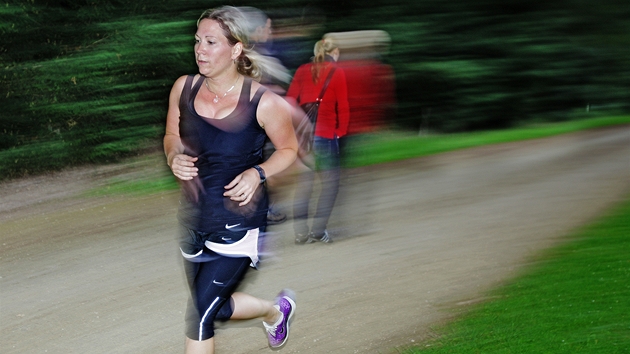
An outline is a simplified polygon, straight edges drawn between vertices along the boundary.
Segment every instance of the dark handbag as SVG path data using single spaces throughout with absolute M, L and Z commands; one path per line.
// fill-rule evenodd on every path
M 330 72 L 326 80 L 318 97 L 315 102 L 311 102 L 299 105 L 305 113 L 305 114 L 296 128 L 296 135 L 298 139 L 298 145 L 300 156 L 306 155 L 312 152 L 315 129 L 318 113 L 318 109 L 327 88 L 336 68 L 333 67 Z

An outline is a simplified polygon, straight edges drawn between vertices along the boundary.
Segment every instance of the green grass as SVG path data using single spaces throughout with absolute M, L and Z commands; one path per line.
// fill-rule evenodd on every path
M 370 135 L 353 145 L 354 150 L 361 153 L 355 153 L 347 166 L 351 167 L 357 167 L 400 160 L 478 146 L 546 137 L 583 130 L 630 123 L 630 115 L 578 120 L 559 123 L 548 123 L 508 130 L 439 135 L 420 136 L 406 132 L 391 131 Z M 148 194 L 179 188 L 173 177 L 161 175 L 153 179 L 131 180 L 112 179 L 109 184 L 89 192 L 88 196 L 97 196 L 117 194 Z
M 400 160 L 478 146 L 546 137 L 583 130 L 630 123 L 630 115 L 621 115 L 608 117 L 576 120 L 558 123 L 547 123 L 506 130 L 492 131 L 485 131 L 444 135 L 423 135 L 395 132 L 386 132 L 373 134 L 352 145 L 356 152 L 348 164 L 349 167 L 356 167 Z
M 463 318 L 436 330 L 441 337 L 402 352 L 406 354 L 484 353 L 630 353 L 630 199 L 598 222 L 583 228 L 571 235 L 569 243 L 547 251 L 529 268 L 520 276 L 489 294 L 496 300 L 475 306 Z
M 128 179 L 114 178 L 111 180 L 104 186 L 87 191 L 83 196 L 90 197 L 96 197 L 110 195 L 126 195 L 137 196 L 148 195 L 164 191 L 174 190 L 179 187 L 174 177 L 169 175 L 170 176 L 158 176 L 151 179 L 146 178 L 130 180 Z

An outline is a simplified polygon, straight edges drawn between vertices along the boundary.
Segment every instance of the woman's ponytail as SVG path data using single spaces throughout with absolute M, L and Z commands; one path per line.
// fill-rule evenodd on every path
M 338 47 L 334 40 L 330 37 L 325 37 L 315 43 L 314 50 L 313 65 L 311 69 L 312 77 L 314 83 L 317 83 L 319 81 L 321 72 L 324 67 L 324 64 L 326 60 L 326 55 L 329 55 L 332 51 Z

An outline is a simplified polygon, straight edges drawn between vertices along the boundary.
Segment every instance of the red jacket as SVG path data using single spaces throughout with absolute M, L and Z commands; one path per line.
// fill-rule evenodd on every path
M 318 116 L 315 129 L 315 135 L 321 137 L 331 139 L 335 136 L 342 137 L 347 134 L 349 119 L 349 111 L 348 96 L 345 73 L 341 68 L 337 67 L 331 79 L 318 110 Z M 301 105 L 307 103 L 315 102 L 324 84 L 328 75 L 334 64 L 326 61 L 326 65 L 320 73 L 320 81 L 316 84 L 313 83 L 311 71 L 312 63 L 304 64 L 297 69 L 286 95 L 295 99 Z
M 372 132 L 389 123 L 392 118 L 396 99 L 395 94 L 394 73 L 390 66 L 374 59 L 365 59 L 361 60 L 353 60 L 339 61 L 338 65 L 343 69 L 346 77 L 350 110 L 350 121 L 347 134 L 351 135 Z

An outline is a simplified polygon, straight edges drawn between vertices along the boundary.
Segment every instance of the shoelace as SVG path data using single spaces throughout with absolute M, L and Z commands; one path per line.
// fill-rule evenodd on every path
M 269 334 L 274 337 L 276 336 L 277 326 L 268 326 L 266 323 L 265 325 L 266 329 Z
M 263 324 L 266 329 L 266 330 L 270 335 L 275 337 L 278 326 L 283 322 L 284 315 L 281 311 L 280 313 L 280 317 L 276 323 L 272 325 L 270 325 L 263 321 Z

